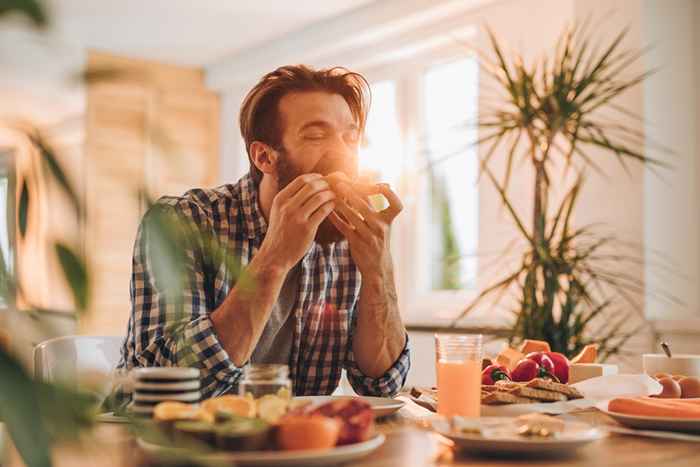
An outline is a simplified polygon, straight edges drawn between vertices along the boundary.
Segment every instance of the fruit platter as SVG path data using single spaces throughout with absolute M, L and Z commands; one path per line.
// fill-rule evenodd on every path
M 242 465 L 321 465 L 350 461 L 366 455 L 384 443 L 384 436 L 375 432 L 374 415 L 371 406 L 360 398 L 337 399 L 321 403 L 314 403 L 313 399 L 295 400 L 284 394 L 270 394 L 257 399 L 250 396 L 226 395 L 205 400 L 201 404 L 195 405 L 172 401 L 162 402 L 155 406 L 152 419 L 146 421 L 139 445 L 150 454 L 175 455 L 186 452 L 204 460 L 231 462 Z

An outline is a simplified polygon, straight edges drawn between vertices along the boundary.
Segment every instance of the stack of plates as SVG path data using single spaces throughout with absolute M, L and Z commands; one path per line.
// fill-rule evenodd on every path
M 142 368 L 134 370 L 132 375 L 134 383 L 133 390 L 133 401 L 129 408 L 131 412 L 138 415 L 150 417 L 154 408 L 158 403 L 166 401 L 176 401 L 191 404 L 198 404 L 201 396 L 200 391 L 199 369 L 194 368 L 160 367 L 153 368 Z

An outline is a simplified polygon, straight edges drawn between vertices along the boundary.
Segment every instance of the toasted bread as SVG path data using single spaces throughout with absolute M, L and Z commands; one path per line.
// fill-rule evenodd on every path
M 487 405 L 503 405 L 510 404 L 531 403 L 536 402 L 532 399 L 517 396 L 508 392 L 494 391 L 495 392 L 483 393 L 482 392 L 481 403 Z
M 525 383 L 521 383 L 505 381 L 497 381 L 496 384 L 499 392 L 506 392 L 518 396 L 533 399 L 544 402 L 553 402 L 567 400 L 567 396 L 557 392 L 529 387 Z
M 540 389 L 560 393 L 564 395 L 569 399 L 580 399 L 584 397 L 577 389 L 570 385 L 559 383 L 549 380 L 540 378 L 536 378 L 526 383 L 526 386 L 535 389 Z

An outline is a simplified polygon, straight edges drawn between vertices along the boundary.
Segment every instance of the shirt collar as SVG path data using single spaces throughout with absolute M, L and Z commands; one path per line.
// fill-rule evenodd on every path
M 264 237 L 267 229 L 267 222 L 260 208 L 259 203 L 258 187 L 253 180 L 249 172 L 241 179 L 239 184 L 240 190 L 240 196 L 245 228 L 248 238 L 253 238 Z

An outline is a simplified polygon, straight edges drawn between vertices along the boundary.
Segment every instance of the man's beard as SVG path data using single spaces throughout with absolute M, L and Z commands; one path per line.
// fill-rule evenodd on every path
M 302 173 L 292 166 L 289 162 L 286 149 L 277 149 L 280 155 L 277 169 L 278 171 L 278 192 L 284 188 Z M 345 238 L 332 223 L 327 217 L 321 223 L 318 228 L 315 238 L 316 242 L 322 245 L 328 245 L 332 243 L 341 241 Z M 335 170 L 331 170 L 326 173 L 318 172 L 326 176 Z

